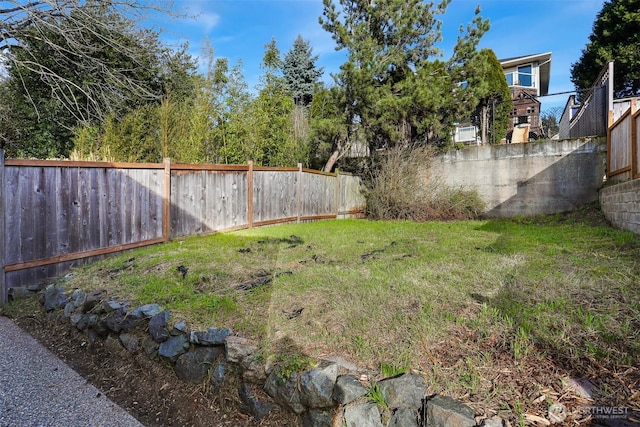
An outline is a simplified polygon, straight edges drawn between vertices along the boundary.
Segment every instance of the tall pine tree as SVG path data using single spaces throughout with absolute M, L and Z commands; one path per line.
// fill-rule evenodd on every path
M 301 35 L 298 35 L 291 50 L 285 56 L 283 66 L 283 72 L 287 87 L 293 96 L 294 101 L 297 106 L 308 106 L 312 101 L 315 88 L 319 80 L 323 73 L 323 69 L 316 66 L 317 56 L 312 56 L 312 49 L 309 43 L 303 39 Z

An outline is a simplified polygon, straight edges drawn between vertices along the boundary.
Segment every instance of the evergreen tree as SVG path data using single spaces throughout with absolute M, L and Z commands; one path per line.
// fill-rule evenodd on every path
M 609 61 L 614 61 L 614 86 L 615 96 L 619 98 L 640 95 L 640 0 L 607 0 L 597 15 L 589 40 L 578 61 L 571 66 L 571 80 L 578 90 L 591 87 L 603 68 Z
M 511 94 L 501 65 L 494 52 L 489 49 L 483 49 L 467 64 L 469 78 L 466 83 L 476 99 L 477 106 L 473 119 L 474 124 L 479 127 L 482 143 L 498 143 L 506 135 L 509 124 L 509 114 L 511 110 Z
M 323 72 L 322 68 L 317 68 L 315 64 L 318 58 L 312 55 L 312 49 L 309 43 L 304 40 L 299 34 L 290 50 L 285 56 L 283 67 L 283 72 L 287 86 L 293 97 L 294 101 L 297 106 L 307 106 L 311 103 L 316 85 Z
M 465 79 L 458 71 L 473 55 L 480 38 L 488 28 L 488 22 L 477 15 L 465 34 L 459 38 L 453 58 L 447 62 L 431 59 L 441 54 L 435 43 L 441 40 L 440 22 L 435 17 L 444 13 L 450 0 L 444 0 L 436 6 L 419 0 L 387 0 L 375 3 L 367 0 L 338 0 L 339 8 L 330 0 L 323 0 L 324 11 L 320 21 L 324 29 L 330 32 L 337 43 L 337 48 L 348 50 L 348 59 L 336 77 L 336 83 L 344 89 L 345 98 L 342 110 L 347 122 L 361 126 L 372 149 L 421 144 L 448 144 L 454 118 L 462 113 L 464 89 L 455 90 L 457 83 Z M 473 106 L 465 112 L 470 115 Z

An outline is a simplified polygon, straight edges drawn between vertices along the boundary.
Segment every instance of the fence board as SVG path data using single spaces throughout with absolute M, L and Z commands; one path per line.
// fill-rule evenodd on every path
M 632 129 L 635 129 L 635 132 L 632 136 L 632 143 L 633 145 L 632 158 L 635 164 L 634 171 L 633 169 L 634 174 L 633 178 L 638 178 L 640 175 L 640 114 L 640 110 L 633 115 Z
M 610 130 L 610 153 L 609 157 L 610 161 L 609 168 L 609 175 L 611 176 L 625 171 L 629 169 L 631 165 L 631 116 L 628 111 L 614 124 Z

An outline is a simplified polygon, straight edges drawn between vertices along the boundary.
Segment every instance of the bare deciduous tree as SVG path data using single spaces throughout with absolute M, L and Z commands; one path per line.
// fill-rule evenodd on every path
M 10 0 L 0 2 L 0 67 L 5 68 L 1 73 L 6 75 L 8 69 L 16 71 L 12 77 L 21 79 L 27 98 L 31 92 L 30 84 L 23 76 L 27 74 L 34 75 L 50 90 L 50 98 L 64 105 L 78 120 L 100 119 L 116 110 L 124 102 L 133 99 L 156 99 L 161 93 L 158 89 L 160 83 L 152 78 L 154 61 L 150 61 L 150 55 L 162 55 L 162 50 L 157 41 L 157 33 L 150 30 L 142 30 L 136 25 L 150 13 L 168 13 L 170 4 L 149 0 Z M 50 54 L 44 59 L 43 50 Z

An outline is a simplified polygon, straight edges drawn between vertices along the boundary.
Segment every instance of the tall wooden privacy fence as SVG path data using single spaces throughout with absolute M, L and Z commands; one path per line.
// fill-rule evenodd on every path
M 36 285 L 66 273 L 81 261 L 120 251 L 167 241 L 171 238 L 287 222 L 358 216 L 364 211 L 364 203 L 360 179 L 352 175 L 327 173 L 301 168 L 270 168 L 247 165 L 198 165 L 174 164 L 167 160 L 160 164 L 142 164 L 62 161 L 6 160 L 0 150 L 1 231 L 0 258 L 3 267 L 0 273 L 1 303 L 8 301 L 8 288 Z
M 640 153 L 640 112 L 638 109 L 636 99 L 631 99 L 628 108 L 615 122 L 610 125 L 608 130 L 607 171 L 607 177 L 617 177 L 623 180 L 640 178 L 640 162 L 638 154 Z

